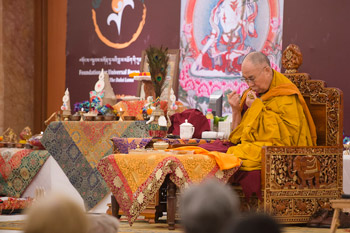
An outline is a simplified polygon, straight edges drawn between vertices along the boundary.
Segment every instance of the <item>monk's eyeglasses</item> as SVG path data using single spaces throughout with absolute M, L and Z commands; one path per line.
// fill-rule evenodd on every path
M 264 69 L 269 66 L 264 66 L 266 67 L 263 67 L 259 73 L 256 77 L 255 77 L 247 78 L 245 78 L 243 77 L 239 79 L 243 82 L 250 83 L 254 84 L 255 82 L 255 80 L 257 76 L 258 78 L 259 77 Z
M 253 78 L 243 78 L 243 77 L 239 79 L 243 82 L 250 83 L 254 84 L 255 82 L 255 77 Z

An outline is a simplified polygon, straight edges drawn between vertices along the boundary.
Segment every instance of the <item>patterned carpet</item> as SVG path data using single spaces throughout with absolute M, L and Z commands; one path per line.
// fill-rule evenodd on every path
M 127 222 L 122 222 L 118 233 L 153 233 L 151 232 L 158 233 L 174 233 L 183 232 L 180 226 L 176 226 L 176 230 L 170 232 L 167 228 L 167 224 L 162 223 L 150 224 L 148 222 L 140 221 L 136 221 L 131 228 Z M 284 233 L 329 233 L 331 229 L 325 228 L 310 228 L 298 226 L 285 226 L 284 229 Z M 0 230 L 22 230 L 24 225 L 24 221 L 8 221 L 4 222 L 0 222 Z M 350 232 L 350 229 L 338 229 L 336 233 L 341 233 Z

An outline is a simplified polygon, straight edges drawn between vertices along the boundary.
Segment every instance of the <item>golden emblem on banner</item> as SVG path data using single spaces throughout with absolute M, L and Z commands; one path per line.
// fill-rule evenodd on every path
M 94 25 L 95 30 L 100 40 L 105 44 L 110 47 L 117 49 L 122 49 L 127 47 L 136 40 L 139 36 L 144 26 L 146 19 L 146 13 L 147 11 L 146 6 L 143 2 L 143 11 L 142 18 L 137 29 L 136 30 L 129 41 L 121 43 L 116 43 L 111 41 L 103 35 L 100 29 L 96 19 L 96 13 L 95 9 L 92 9 L 92 18 Z M 121 23 L 122 19 L 123 12 L 126 6 L 130 6 L 130 7 L 134 8 L 134 1 L 132 0 L 112 0 L 111 5 L 113 12 L 108 16 L 107 20 L 107 24 L 110 25 L 111 22 L 115 22 L 116 26 L 117 26 L 118 34 L 120 34 Z

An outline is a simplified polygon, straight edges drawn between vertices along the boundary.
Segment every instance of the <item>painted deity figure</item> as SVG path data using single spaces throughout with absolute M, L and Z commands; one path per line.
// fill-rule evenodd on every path
M 211 29 L 211 33 L 202 40 L 203 47 L 194 64 L 191 68 L 191 72 L 195 74 L 204 69 L 212 71 L 214 70 L 221 71 L 225 73 L 238 72 L 240 71 L 240 64 L 238 64 L 238 58 L 250 52 L 251 48 L 245 45 L 245 41 L 248 36 L 253 37 L 257 37 L 257 32 L 255 28 L 255 21 L 258 11 L 257 3 L 253 0 L 220 0 L 212 10 L 210 16 L 209 21 Z

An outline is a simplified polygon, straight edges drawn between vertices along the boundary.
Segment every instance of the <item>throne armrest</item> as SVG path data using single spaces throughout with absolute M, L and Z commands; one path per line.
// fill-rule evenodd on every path
M 262 149 L 262 168 L 261 172 L 262 188 L 271 190 L 276 189 L 289 189 L 318 188 L 333 189 L 342 191 L 343 156 L 343 148 L 338 146 L 269 146 Z

